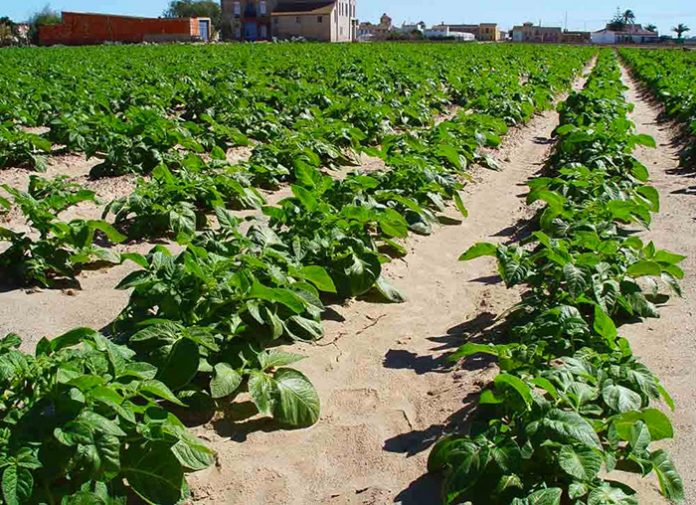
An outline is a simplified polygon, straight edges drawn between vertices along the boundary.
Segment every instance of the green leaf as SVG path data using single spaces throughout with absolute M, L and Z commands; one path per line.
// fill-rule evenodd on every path
M 653 276 L 660 277 L 662 270 L 659 264 L 653 261 L 639 261 L 629 266 L 626 272 L 629 276 L 636 278 L 646 276 Z
M 600 470 L 603 462 L 601 455 L 595 450 L 588 448 L 578 448 L 568 445 L 564 445 L 558 455 L 560 467 L 569 475 L 581 481 L 592 481 L 596 476 Z
M 316 266 L 306 266 L 295 271 L 298 276 L 312 283 L 321 291 L 331 293 L 336 293 L 336 286 L 324 267 Z
M 319 397 L 314 387 L 307 377 L 299 371 L 288 368 L 282 368 L 277 370 L 273 377 L 274 385 L 274 394 L 273 417 L 280 422 L 295 427 L 306 427 L 315 424 L 319 418 L 320 406 Z
M 459 261 L 467 261 L 484 256 L 490 256 L 495 257 L 497 252 L 497 245 L 490 243 L 485 243 L 481 242 L 476 244 L 468 249 L 468 250 L 459 257 Z
M 202 470 L 212 465 L 215 460 L 215 452 L 209 448 L 193 435 L 187 434 L 180 438 L 178 442 L 172 446 L 172 451 L 184 469 L 191 471 L 197 471 Z
M 587 501 L 587 505 L 638 505 L 637 497 L 629 495 L 622 489 L 610 486 L 605 484 L 601 487 L 592 490 L 589 495 Z
M 654 470 L 658 478 L 662 494 L 669 499 L 676 502 L 680 502 L 684 500 L 684 495 L 683 482 L 670 457 L 664 450 L 660 449 L 651 454 L 651 459 Z
M 639 394 L 623 386 L 617 385 L 608 385 L 602 391 L 602 395 L 603 399 L 608 406 L 614 410 L 623 413 L 640 409 L 642 405 L 642 400 Z
M 176 505 L 182 497 L 181 491 L 184 483 L 184 475 L 182 465 L 167 444 L 161 443 L 148 443 L 143 445 L 131 444 L 123 451 L 122 466 L 122 472 L 133 491 L 149 504 L 158 505 Z
M 172 392 L 165 384 L 157 380 L 145 380 L 140 383 L 139 392 L 148 394 L 146 396 L 150 395 L 170 402 L 180 406 L 185 406 Z
M 533 401 L 532 389 L 518 377 L 505 373 L 501 373 L 495 378 L 494 382 L 496 386 L 507 385 L 517 392 L 529 409 Z
M 453 196 L 454 201 L 456 207 L 462 215 L 465 218 L 469 216 L 468 210 L 466 208 L 459 192 L 455 192 Z
M 261 414 L 269 416 L 272 415 L 273 401 L 274 401 L 273 394 L 274 383 L 272 377 L 263 372 L 254 370 L 250 374 L 248 382 L 248 389 L 253 402 Z
M 50 341 L 50 349 L 52 352 L 56 352 L 62 349 L 75 346 L 81 343 L 86 339 L 99 333 L 90 328 L 77 328 L 55 338 Z
M 578 413 L 557 409 L 553 409 L 548 412 L 544 418 L 540 421 L 541 425 L 559 437 L 561 441 L 570 442 L 575 442 L 593 448 L 600 448 L 601 444 L 597 435 L 592 425 Z
M 258 357 L 262 370 L 264 371 L 289 365 L 305 359 L 305 356 L 281 351 L 274 349 L 270 349 L 259 354 Z
M 582 270 L 571 263 L 567 263 L 563 269 L 564 278 L 566 282 L 569 293 L 575 298 L 579 297 L 586 290 L 586 282 Z
M 119 232 L 110 224 L 104 221 L 98 220 L 93 220 L 88 222 L 93 229 L 101 231 L 107 238 L 111 243 L 117 244 L 124 241 L 128 238 Z
M 301 297 L 289 289 L 279 288 L 270 288 L 263 285 L 256 280 L 255 279 L 249 294 L 250 297 L 268 301 L 274 303 L 278 303 L 287 307 L 298 315 L 304 311 L 306 303 Z
M 559 488 L 547 488 L 535 492 L 529 495 L 526 499 L 526 505 L 560 505 L 561 503 L 562 490 Z
M 181 389 L 189 383 L 197 374 L 200 360 L 199 345 L 187 338 L 180 338 L 172 347 L 164 362 L 160 364 L 157 379 L 167 385 L 170 389 L 175 390 Z
M 633 136 L 633 139 L 636 144 L 652 148 L 656 148 L 657 147 L 655 139 L 651 136 L 647 134 L 639 134 Z
M 233 367 L 226 363 L 222 362 L 215 365 L 213 376 L 210 383 L 210 389 L 212 397 L 217 399 L 232 395 L 240 387 L 242 380 L 242 376 Z
M 594 311 L 594 319 L 593 328 L 597 333 L 608 341 L 612 342 L 618 337 L 618 332 L 615 323 L 607 313 L 599 306 L 595 304 Z
M 655 441 L 673 437 L 673 427 L 668 417 L 661 411 L 657 409 L 645 409 L 641 411 L 634 411 L 628 412 L 614 416 L 613 421 L 618 436 L 623 440 L 627 441 L 631 440 L 632 428 L 637 421 L 643 421 L 650 431 L 651 439 Z
M 395 303 L 402 303 L 406 301 L 406 298 L 393 286 L 381 275 L 377 280 L 374 287 L 384 298 L 390 302 Z
M 10 464 L 4 469 L 2 477 L 2 494 L 6 505 L 20 505 L 26 503 L 31 496 L 33 491 L 34 481 L 31 472 L 25 468 L 21 468 L 14 464 Z

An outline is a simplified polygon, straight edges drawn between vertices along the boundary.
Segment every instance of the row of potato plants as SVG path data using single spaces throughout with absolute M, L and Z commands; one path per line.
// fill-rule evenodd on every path
M 530 104 L 513 99 L 525 84 L 525 76 L 496 69 L 509 66 L 544 67 L 554 57 L 549 49 L 531 48 L 515 52 L 505 48 L 459 47 L 429 46 L 425 52 L 412 46 L 354 47 L 322 47 L 291 45 L 286 47 L 240 48 L 236 46 L 140 48 L 87 48 L 5 52 L 0 58 L 9 71 L 0 78 L 0 115 L 3 125 L 0 135 L 0 166 L 24 162 L 35 165 L 41 153 L 49 154 L 51 142 L 102 160 L 93 175 L 112 175 L 133 172 L 147 173 L 164 161 L 173 164 L 181 159 L 181 151 L 206 152 L 250 143 L 274 141 L 272 146 L 259 146 L 250 160 L 257 183 L 271 184 L 291 174 L 288 169 L 293 156 L 309 147 L 331 161 L 342 161 L 341 153 L 323 143 L 340 141 L 347 147 L 378 142 L 395 128 L 432 125 L 431 109 L 443 110 L 450 102 L 485 102 L 491 96 L 508 98 L 497 105 L 518 120 L 532 112 Z M 45 133 L 31 133 L 19 127 L 48 127 Z M 489 90 L 480 96 L 476 91 L 485 87 Z
M 686 132 L 690 136 L 689 141 L 682 154 L 681 159 L 682 165 L 690 167 L 696 166 L 696 91 L 693 83 L 696 78 L 696 57 L 693 52 L 685 51 L 643 51 L 627 49 L 622 49 L 619 54 L 630 66 L 632 71 L 665 106 L 665 112 L 671 117 L 684 124 Z
M 157 159 L 170 158 L 153 169 L 152 179 L 139 181 L 135 193 L 109 204 L 103 218 L 113 215 L 117 226 L 131 238 L 170 236 L 184 238 L 207 225 L 206 214 L 212 213 L 213 208 L 222 205 L 228 208 L 258 208 L 265 202 L 254 186 L 295 180 L 296 167 L 300 165 L 326 169 L 351 162 L 359 150 L 366 150 L 383 158 L 387 164 L 403 162 L 392 158 L 403 155 L 401 146 L 418 144 L 420 149 L 435 149 L 440 157 L 458 165 L 475 161 L 492 165 L 489 157 L 473 157 L 476 147 L 482 141 L 469 136 L 465 147 L 453 137 L 457 132 L 444 126 L 434 131 L 409 128 L 407 134 L 384 134 L 406 124 L 393 115 L 408 106 L 397 100 L 397 96 L 413 97 L 427 105 L 426 110 L 449 103 L 466 104 L 467 110 L 493 115 L 511 124 L 527 120 L 534 111 L 549 106 L 553 92 L 585 55 L 586 51 L 570 51 L 565 69 L 559 61 L 552 62 L 552 54 L 542 50 L 516 52 L 508 50 L 485 56 L 468 48 L 457 49 L 467 58 L 451 59 L 446 64 L 436 57 L 439 67 L 415 66 L 398 67 L 399 58 L 422 53 L 390 46 L 390 67 L 410 69 L 392 72 L 377 85 L 374 80 L 382 74 L 372 72 L 373 61 L 359 61 L 372 80 L 359 79 L 356 70 L 353 77 L 370 89 L 374 99 L 370 106 L 380 110 L 371 126 L 354 120 L 354 115 L 340 109 L 347 116 L 336 119 L 334 113 L 318 106 L 312 110 L 312 121 L 305 116 L 290 127 L 281 126 L 285 133 L 256 147 L 250 162 L 231 166 L 226 162 L 224 149 L 216 145 L 211 151 L 212 161 L 206 162 L 197 154 L 176 150 L 176 161 L 168 154 Z M 47 249 L 27 240 L 27 234 L 6 231 L 3 238 L 12 243 L 12 252 L 5 255 L 6 260 L 17 264 L 14 274 L 17 279 L 46 284 L 50 273 L 51 259 L 45 260 L 38 255 Z M 82 107 L 80 96 L 71 91 L 56 94 L 57 105 L 43 112 L 47 117 L 62 112 L 67 98 L 75 100 L 64 113 L 73 114 Z M 219 89 L 217 93 L 210 92 L 204 107 L 194 100 L 193 109 L 205 109 L 207 117 L 223 106 L 217 102 L 224 96 Z M 61 234 L 62 251 L 71 250 L 80 253 L 84 246 L 69 242 L 72 237 Z M 460 78 L 475 71 L 490 71 L 493 76 L 472 81 Z M 468 122 L 474 128 L 478 118 L 483 132 L 492 128 L 484 116 L 469 117 Z M 29 104 L 18 108 L 15 115 L 22 120 L 32 110 Z M 270 100 L 273 95 L 267 88 L 264 93 L 256 89 L 255 100 Z M 20 265 L 17 258 L 42 266 L 42 271 Z M 369 146 L 381 139 L 382 145 L 397 146 L 377 151 Z M 344 81 L 332 82 L 328 77 L 327 89 L 340 88 Z M 432 46 L 427 49 L 436 56 L 443 51 L 442 46 Z M 63 265 L 56 265 L 55 273 L 70 271 Z M 155 105 L 148 104 L 149 115 L 157 114 Z M 268 166 L 276 167 L 272 178 L 268 179 Z M 340 97 L 330 99 L 317 102 L 334 104 Z M 431 123 L 431 119 L 422 119 L 417 125 Z M 495 136 L 489 136 L 483 142 L 495 142 Z M 255 154 L 264 159 L 264 163 L 256 163 Z M 299 60 L 306 65 L 309 60 L 306 55 Z M 305 104 L 303 96 L 292 98 Z M 112 103 L 116 98 L 96 101 Z M 172 111 L 161 105 L 163 114 Z M 495 69 L 506 65 L 505 73 Z M 432 72 L 439 76 L 439 80 L 431 78 Z M 384 128 L 374 133 L 377 124 Z M 291 75 L 297 80 L 299 70 Z M 385 109 L 392 115 L 384 116 Z
M 113 324 L 109 340 L 91 330 L 80 329 L 39 345 L 33 358 L 19 351 L 19 337 L 7 336 L 0 357 L 5 402 L 0 425 L 7 435 L 0 447 L 4 460 L 2 487 L 6 502 L 122 503 L 129 489 L 150 503 L 175 503 L 188 493 L 183 473 L 210 465 L 213 454 L 185 431 L 171 411 L 207 412 L 230 403 L 239 392 L 247 391 L 261 413 L 271 415 L 282 425 L 299 427 L 313 424 L 319 416 L 319 398 L 307 377 L 289 366 L 302 357 L 275 348 L 291 339 L 311 340 L 322 336 L 321 317 L 326 299 L 358 296 L 373 289 L 394 302 L 401 296 L 381 278 L 381 264 L 392 256 L 406 253 L 398 242 L 410 231 L 427 233 L 446 203 L 453 200 L 464 214 L 458 178 L 477 157 L 477 146 L 495 146 L 506 125 L 493 117 L 461 114 L 454 119 L 413 135 L 396 136 L 380 148 L 390 156 L 390 169 L 368 175 L 355 174 L 336 182 L 307 163 L 295 163 L 293 195 L 277 206 L 263 208 L 269 222 L 254 222 L 246 232 L 230 209 L 214 205 L 217 227 L 179 233 L 185 251 L 174 255 L 161 245 L 147 255 L 122 254 L 142 267 L 122 281 L 121 288 L 133 290 L 128 306 Z M 572 64 L 559 65 L 550 93 L 569 85 L 572 75 L 583 63 L 580 57 Z M 163 165 L 158 168 L 159 177 L 178 177 Z M 38 415 L 46 429 L 37 431 L 30 428 Z M 201 159 L 187 155 L 187 163 L 198 164 Z M 446 140 L 449 150 L 436 148 Z
M 530 180 L 528 203 L 544 202 L 536 217 L 537 230 L 516 245 L 475 244 L 461 256 L 463 262 L 487 255 L 497 258 L 499 273 L 506 285 L 526 287 L 521 300 L 503 321 L 503 343 L 465 343 L 453 357 L 454 361 L 490 354 L 500 369 L 492 384 L 482 391 L 468 431 L 443 438 L 431 451 L 428 469 L 444 473 L 443 503 L 509 503 L 517 505 L 604 504 L 638 504 L 634 489 L 615 479 L 614 470 L 657 476 L 662 493 L 674 502 L 683 500 L 683 484 L 667 452 L 653 444 L 674 435 L 670 419 L 655 405 L 660 401 L 673 410 L 674 403 L 656 376 L 633 355 L 628 340 L 618 334 L 621 323 L 640 318 L 658 317 L 657 305 L 667 299 L 666 289 L 679 293 L 679 280 L 685 275 L 678 265 L 685 258 L 642 241 L 636 232 L 649 226 L 652 213 L 659 212 L 659 193 L 648 184 L 648 170 L 631 155 L 636 145 L 655 146 L 651 137 L 637 134 L 627 115 L 632 106 L 625 101 L 620 69 L 613 51 L 603 51 L 583 92 L 572 94 L 560 108 L 561 124 L 557 129 L 558 143 L 549 162 L 549 174 Z

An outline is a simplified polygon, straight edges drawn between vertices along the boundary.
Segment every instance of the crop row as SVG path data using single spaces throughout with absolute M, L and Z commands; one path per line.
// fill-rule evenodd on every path
M 436 56 L 427 66 L 420 51 L 392 47 L 389 54 L 376 53 L 383 59 L 389 57 L 389 72 L 376 72 L 375 66 L 382 63 L 353 48 L 347 56 L 341 51 L 334 55 L 344 66 L 326 63 L 317 82 L 290 92 L 317 72 L 316 54 L 294 54 L 297 68 L 290 72 L 283 54 L 270 58 L 277 74 L 271 85 L 265 77 L 245 92 L 245 103 L 229 104 L 230 90 L 252 78 L 235 72 L 223 73 L 227 65 L 208 78 L 218 84 L 201 97 L 191 97 L 191 103 L 180 103 L 176 97 L 204 83 L 176 78 L 162 71 L 162 80 L 175 89 L 166 99 L 154 94 L 141 105 L 150 125 L 162 119 L 177 124 L 164 130 L 186 127 L 199 118 L 199 135 L 211 135 L 220 128 L 243 128 L 234 121 L 258 107 L 276 107 L 264 121 L 275 121 L 274 135 L 258 136 L 250 161 L 230 166 L 224 154 L 230 143 L 208 143 L 210 155 L 202 158 L 199 148 L 178 138 L 173 146 L 151 144 L 163 135 L 153 135 L 153 141 L 137 140 L 160 152 L 143 171 L 153 170 L 151 179 L 139 181 L 134 193 L 108 205 L 104 218 L 113 214 L 117 227 L 130 238 L 170 236 L 186 244 L 196 230 L 205 229 L 214 208 L 258 208 L 265 203 L 255 187 L 297 181 L 297 173 L 354 163 L 360 151 L 379 156 L 388 167 L 434 163 L 439 171 L 460 170 L 475 162 L 491 165 L 493 161 L 477 152 L 479 145 L 495 145 L 504 127 L 490 116 L 511 124 L 528 120 L 534 111 L 548 107 L 555 92 L 566 84 L 575 69 L 588 53 L 584 50 L 569 50 L 567 61 L 559 61 L 549 50 L 536 48 L 518 52 L 498 49 L 487 55 L 468 49 L 454 59 L 451 47 L 434 46 L 427 49 Z M 94 260 L 113 262 L 118 259 L 93 246 L 93 239 L 76 243 L 61 223 L 42 223 L 41 240 L 51 245 L 30 242 L 24 233 L 3 232 L 3 238 L 12 244 L 1 260 L 19 281 L 49 284 L 52 275 L 72 277 L 82 265 Z M 8 110 L 13 110 L 18 126 L 29 117 L 38 117 L 33 124 L 51 124 L 76 114 L 106 114 L 92 101 L 84 103 L 85 94 L 96 89 L 90 78 L 84 84 L 54 90 L 42 108 L 32 101 L 11 104 L 26 95 L 7 92 Z M 110 114 L 122 121 L 128 121 L 130 85 L 112 85 L 111 95 L 96 102 L 112 104 Z M 432 126 L 431 110 L 454 103 L 464 108 L 458 120 Z M 354 58 L 352 80 L 361 99 L 345 95 L 344 56 Z M 80 134 L 111 146 L 113 138 L 83 121 Z M 411 109 L 410 99 L 424 107 L 420 121 L 403 119 L 404 110 Z M 141 75 L 142 67 L 154 64 L 149 58 L 127 65 L 138 67 L 132 80 L 140 82 L 153 73 Z M 15 203 L 22 206 L 27 222 L 36 221 L 24 203 L 35 197 L 30 193 L 15 197 Z M 40 59 L 27 67 L 54 74 L 56 70 Z M 451 193 L 451 189 L 433 186 L 427 192 L 422 184 L 418 192 L 440 195 Z M 412 229 L 428 230 L 429 225 L 422 215 L 409 224 Z M 234 105 L 246 107 L 232 119 L 222 114 Z M 320 87 L 326 95 L 323 99 L 303 94 Z M 123 160 L 117 163 L 119 172 L 137 170 Z M 55 81 L 73 81 L 72 69 L 57 67 L 69 74 Z M 51 249 L 59 252 L 43 262 L 40 254 Z M 285 103 L 278 102 L 276 92 L 282 90 L 288 94 Z M 37 92 L 42 86 L 34 81 L 25 93 Z M 110 239 L 119 241 L 126 238 L 110 230 Z M 94 226 L 77 220 L 69 228 Z M 253 127 L 246 125 L 243 136 L 254 135 Z M 133 132 L 120 133 L 132 141 L 137 135 Z M 45 209 L 57 215 L 64 206 Z M 173 58 L 181 48 L 167 48 Z M 215 61 L 229 55 L 222 51 Z M 95 78 L 110 76 L 99 71 Z M 116 51 L 112 64 L 120 61 Z M 477 130 L 479 135 L 461 134 Z
M 694 85 L 696 78 L 696 57 L 692 52 L 674 51 L 640 51 L 625 49 L 620 51 L 621 57 L 628 62 L 636 76 L 648 86 L 650 90 L 665 106 L 667 115 L 683 123 L 690 137 L 689 144 L 682 154 L 682 165 L 687 166 L 696 166 L 696 91 Z
M 120 254 L 142 267 L 122 281 L 119 287 L 133 290 L 128 305 L 110 328 L 109 338 L 84 328 L 39 344 L 34 358 L 20 352 L 18 336 L 6 336 L 0 355 L 5 404 L 0 423 L 7 436 L 0 447 L 4 465 L 2 487 L 11 502 L 81 503 L 81 499 L 105 502 L 126 496 L 128 487 L 146 501 L 159 504 L 174 503 L 187 494 L 184 473 L 210 465 L 213 454 L 186 431 L 172 412 L 206 413 L 230 403 L 240 391 L 247 391 L 258 410 L 287 426 L 309 426 L 318 420 L 320 400 L 307 377 L 289 366 L 302 357 L 276 349 L 279 344 L 294 340 L 314 340 L 322 335 L 321 319 L 325 301 L 354 297 L 372 291 L 390 301 L 400 301 L 402 296 L 381 277 L 382 263 L 406 253 L 400 242 L 409 232 L 428 233 L 449 200 L 467 214 L 458 192 L 469 165 L 480 158 L 479 147 L 496 147 L 507 125 L 495 116 L 462 112 L 449 121 L 384 138 L 380 150 L 388 170 L 350 175 L 339 181 L 322 174 L 317 165 L 300 156 L 293 164 L 293 197 L 263 209 L 266 220 L 253 220 L 248 227 L 229 210 L 225 196 L 210 202 L 217 226 L 191 226 L 185 213 L 173 220 L 183 251 L 175 255 L 161 245 L 146 255 Z M 16 247 L 56 238 L 56 230 L 80 228 L 80 222 L 60 223 L 47 217 L 94 195 L 60 179 L 49 182 L 34 178 L 27 193 L 6 188 L 34 225 L 43 218 L 46 231 L 37 242 L 23 236 Z M 535 89 L 538 98 L 517 97 L 535 110 L 550 106 L 552 95 L 567 87 L 589 53 L 579 50 L 570 60 L 551 66 Z M 200 189 L 200 181 L 186 178 L 192 173 L 209 174 L 222 159 L 206 161 L 191 152 L 183 157 L 180 167 L 158 164 L 153 177 L 184 192 Z M 82 239 L 68 255 L 68 263 L 91 254 L 109 262 L 111 251 L 94 245 L 96 234 L 105 234 L 115 241 L 123 237 L 101 220 L 75 232 Z M 38 255 L 15 255 L 23 269 L 36 269 Z M 507 118 L 505 96 L 486 105 Z M 42 244 L 42 251 L 62 251 L 55 241 Z M 38 415 L 43 430 L 31 429 Z
M 444 472 L 444 503 L 528 504 L 637 504 L 635 490 L 615 479 L 614 470 L 657 475 L 663 495 L 676 502 L 683 499 L 683 484 L 668 454 L 653 443 L 673 436 L 671 421 L 655 404 L 660 400 L 673 409 L 673 402 L 656 376 L 632 354 L 628 339 L 620 336 L 618 326 L 629 319 L 658 317 L 657 304 L 667 299 L 666 289 L 679 293 L 680 263 L 684 258 L 643 241 L 635 233 L 650 224 L 651 214 L 660 210 L 658 192 L 648 184 L 648 170 L 631 155 L 636 145 L 655 146 L 651 137 L 636 134 L 634 125 L 626 118 L 631 106 L 625 101 L 620 69 L 613 51 L 602 52 L 583 92 L 572 94 L 560 108 L 561 124 L 556 131 L 559 141 L 549 162 L 548 175 L 530 180 L 529 204 L 544 202 L 535 219 L 538 229 L 519 244 L 507 246 L 479 242 L 462 255 L 464 262 L 483 256 L 497 257 L 499 272 L 507 286 L 525 286 L 525 293 L 504 322 L 505 342 L 493 344 L 467 342 L 453 357 L 458 360 L 478 355 L 492 355 L 500 370 L 492 384 L 483 391 L 468 433 L 447 436 L 434 447 L 429 460 L 429 470 Z

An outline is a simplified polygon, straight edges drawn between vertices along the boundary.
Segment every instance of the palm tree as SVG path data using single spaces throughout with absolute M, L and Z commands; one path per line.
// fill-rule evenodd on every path
M 681 23 L 675 27 L 671 28 L 673 29 L 671 30 L 677 34 L 677 38 L 680 39 L 682 38 L 682 34 L 690 31 L 690 28 L 686 25 L 682 23 Z
M 645 28 L 646 30 L 652 32 L 657 32 L 657 26 L 653 24 L 649 24 L 645 26 Z
M 624 23 L 627 25 L 633 24 L 635 21 L 636 17 L 633 11 L 629 9 L 625 11 L 624 11 L 621 16 L 622 16 Z

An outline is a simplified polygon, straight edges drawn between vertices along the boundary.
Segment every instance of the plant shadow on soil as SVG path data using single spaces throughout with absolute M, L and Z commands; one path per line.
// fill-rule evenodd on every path
M 383 447 L 386 452 L 400 453 L 410 457 L 427 450 L 448 433 L 466 433 L 471 417 L 477 407 L 480 391 L 472 391 L 463 398 L 461 407 L 441 423 L 435 424 L 423 429 L 401 434 L 386 440 Z M 505 320 L 501 322 L 496 314 L 489 312 L 482 312 L 472 319 L 449 329 L 445 335 L 431 337 L 427 339 L 437 344 L 431 351 L 445 351 L 449 349 L 453 352 L 466 342 L 479 343 L 487 343 L 499 340 L 501 334 L 506 326 Z M 390 350 L 385 357 L 384 365 L 393 368 L 410 368 L 419 373 L 451 373 L 453 364 L 447 359 L 451 353 L 447 353 L 437 358 L 430 356 L 417 356 L 410 352 Z M 396 496 L 394 502 L 404 505 L 440 504 L 440 480 L 437 476 L 426 474 L 412 482 Z M 466 359 L 457 366 L 457 370 L 474 371 L 486 369 L 495 361 L 493 357 L 484 355 L 477 355 Z

